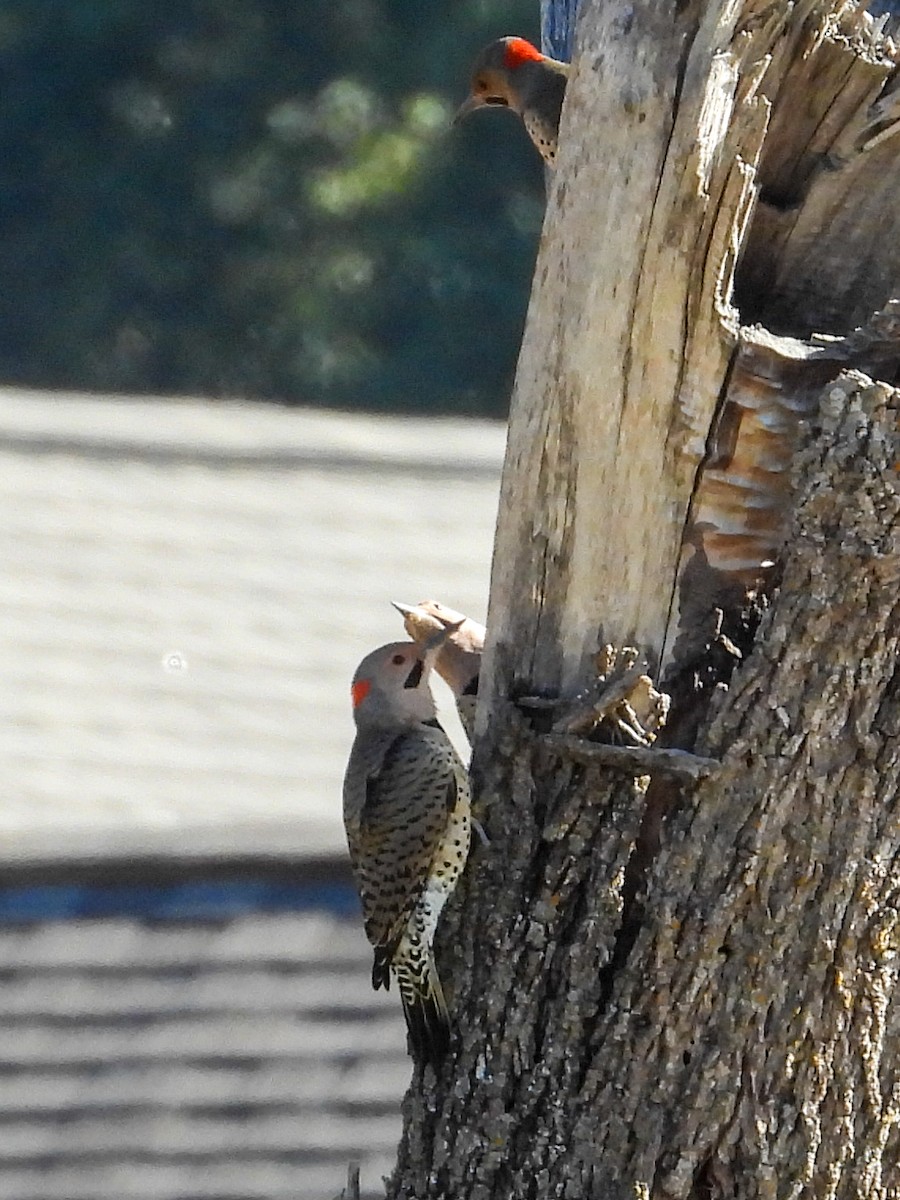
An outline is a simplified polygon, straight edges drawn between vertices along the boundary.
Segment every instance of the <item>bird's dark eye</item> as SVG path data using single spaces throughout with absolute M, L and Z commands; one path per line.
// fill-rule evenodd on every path
M 395 654 L 392 659 L 392 663 L 398 666 L 403 664 L 406 660 L 404 655 L 400 654 Z

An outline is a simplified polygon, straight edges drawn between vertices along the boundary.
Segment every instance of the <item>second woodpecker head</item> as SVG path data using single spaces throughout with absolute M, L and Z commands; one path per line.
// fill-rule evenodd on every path
M 436 664 L 437 671 L 458 697 L 468 694 L 476 694 L 485 637 L 484 626 L 434 600 L 426 600 L 417 605 L 408 605 L 393 601 L 393 606 L 403 615 L 406 632 L 421 646 L 427 648 L 437 647 Z
M 520 37 L 504 37 L 493 42 L 480 53 L 473 67 L 469 96 L 457 112 L 455 123 L 480 107 L 508 107 L 519 114 L 531 139 L 549 166 L 555 163 L 561 108 L 570 71 L 569 65 L 543 55 L 531 43 Z
M 439 671 L 441 659 L 451 646 L 466 652 L 481 654 L 484 646 L 485 628 L 473 620 L 435 600 L 425 600 L 416 605 L 409 605 L 394 601 L 392 605 L 404 617 L 404 627 L 411 638 L 421 645 L 438 645 L 440 652 L 437 661 Z M 446 645 L 440 644 L 434 636 L 442 631 L 446 632 Z

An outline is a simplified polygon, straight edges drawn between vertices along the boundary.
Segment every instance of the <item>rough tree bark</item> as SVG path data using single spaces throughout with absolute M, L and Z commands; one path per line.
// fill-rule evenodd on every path
M 900 1189 L 900 652 L 900 392 L 900 306 L 888 303 L 900 278 L 900 138 L 892 95 L 897 47 L 853 4 L 583 0 L 574 64 L 516 384 L 497 535 L 475 768 L 478 809 L 493 842 L 474 850 L 466 877 L 444 921 L 439 948 L 459 1035 L 456 1051 L 440 1073 L 418 1072 L 405 1102 L 405 1131 L 389 1196 L 493 1200 L 512 1197 L 898 1197 Z

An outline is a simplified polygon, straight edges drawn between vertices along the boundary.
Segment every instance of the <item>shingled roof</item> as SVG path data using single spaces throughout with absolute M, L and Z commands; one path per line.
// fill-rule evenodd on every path
M 371 1195 L 391 1166 L 400 1126 L 398 1102 L 410 1078 L 403 1023 L 394 998 L 370 991 L 370 955 L 358 925 L 322 912 L 250 915 L 222 922 L 60 921 L 0 929 L 0 1193 L 4 1200 L 159 1200 L 192 1197 L 220 1200 L 328 1200 L 339 1192 L 350 1160 L 361 1162 L 363 1184 Z
M 0 391 L 0 642 L 0 762 L 0 1200 L 328 1200 L 342 1188 L 349 1160 L 361 1161 L 363 1190 L 374 1195 L 391 1164 L 400 1127 L 399 1102 L 410 1075 L 398 998 L 370 990 L 371 961 L 347 875 L 339 801 L 340 778 L 351 736 L 346 684 L 358 659 L 376 643 L 402 636 L 388 601 L 433 595 L 483 618 L 503 433 L 497 424 L 364 418 L 220 403 L 56 396 Z
M 0 818 L 0 858 L 115 854 L 332 853 L 342 849 L 338 794 L 351 731 L 347 688 L 355 664 L 372 646 L 404 635 L 390 599 L 417 600 L 432 594 L 483 619 L 504 432 L 499 423 L 365 417 L 226 403 L 62 396 L 0 390 L 0 645 L 0 753 L 5 779 Z

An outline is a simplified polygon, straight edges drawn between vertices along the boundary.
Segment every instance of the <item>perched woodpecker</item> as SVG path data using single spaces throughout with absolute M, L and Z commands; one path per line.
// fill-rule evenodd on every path
M 435 669 L 453 691 L 462 725 L 471 744 L 473 739 L 475 716 L 482 656 L 486 631 L 484 626 L 434 600 L 426 600 L 414 606 L 393 602 L 394 606 L 403 616 L 406 631 L 420 646 L 424 646 L 443 630 L 447 635 L 437 653 Z
M 356 670 L 351 689 L 356 734 L 344 780 L 343 813 L 353 871 L 363 907 L 365 931 L 374 948 L 373 988 L 389 987 L 391 975 L 396 979 L 405 1014 L 412 1052 L 417 1061 L 437 1063 L 449 1047 L 449 1017 L 433 955 L 433 943 L 439 916 L 465 865 L 470 843 L 470 798 L 467 772 L 438 721 L 428 677 L 447 633 L 443 632 L 424 647 L 408 641 L 388 644 L 370 653 Z
M 521 116 L 527 132 L 546 163 L 552 167 L 555 161 L 561 110 L 571 66 L 543 55 L 530 42 L 518 37 L 504 37 L 493 42 L 480 53 L 473 67 L 470 95 L 456 113 L 455 123 L 476 109 L 486 106 L 509 107 Z

